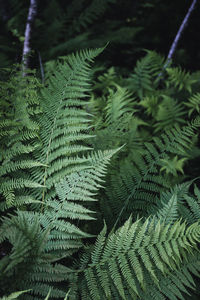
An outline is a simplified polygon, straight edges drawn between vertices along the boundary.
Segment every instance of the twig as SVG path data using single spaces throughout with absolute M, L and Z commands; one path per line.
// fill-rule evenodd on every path
M 163 66 L 163 70 L 161 72 L 158 76 L 159 79 L 163 74 L 164 70 L 167 68 L 171 61 L 177 47 L 179 41 L 185 28 L 188 23 L 189 18 L 191 14 L 194 9 L 197 2 L 197 0 L 193 0 L 192 4 L 191 5 L 188 10 L 187 14 L 185 16 L 184 20 L 183 20 L 181 25 L 179 29 L 171 46 L 169 51 L 165 65 Z
M 22 57 L 23 69 L 23 76 L 27 76 L 26 71 L 28 69 L 29 65 L 29 57 L 31 49 L 30 43 L 31 39 L 32 28 L 34 23 L 35 18 L 37 11 L 37 0 L 30 0 L 30 3 L 28 15 L 26 25 L 25 33 L 25 37 L 23 51 Z
M 189 8 L 187 13 L 181 25 L 173 42 L 168 54 L 167 59 L 169 61 L 171 60 L 177 47 L 178 43 L 185 28 L 188 22 L 190 16 L 195 7 L 197 0 L 193 0 L 193 1 L 190 7 Z

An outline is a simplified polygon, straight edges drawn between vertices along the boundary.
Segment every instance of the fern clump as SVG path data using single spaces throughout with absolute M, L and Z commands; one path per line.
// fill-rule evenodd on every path
M 173 300 L 184 299 L 195 289 L 200 270 L 199 244 L 200 240 L 200 201 L 199 178 L 192 175 L 186 169 L 200 155 L 198 144 L 199 112 L 198 103 L 199 91 L 195 76 L 171 65 L 167 70 L 163 69 L 164 59 L 154 52 L 148 50 L 146 56 L 137 63 L 133 73 L 127 78 L 118 75 L 114 68 L 97 77 L 95 72 L 99 72 L 98 67 L 91 73 L 91 64 L 95 57 L 104 49 L 82 50 L 61 59 L 55 63 L 55 69 L 49 72 L 44 86 L 39 83 L 34 73 L 22 78 L 19 71 L 12 72 L 9 82 L 2 82 L 1 95 L 3 100 L 0 105 L 2 120 L 0 124 L 1 153 L 0 182 L 0 294 L 5 295 L 3 299 L 75 299 L 116 299 Z M 85 26 L 94 20 L 89 16 L 83 15 L 83 21 L 80 26 Z M 93 86 L 90 76 L 93 72 L 94 77 Z

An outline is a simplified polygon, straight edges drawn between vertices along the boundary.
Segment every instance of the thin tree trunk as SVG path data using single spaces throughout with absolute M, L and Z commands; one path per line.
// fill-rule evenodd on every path
M 23 70 L 23 76 L 27 76 L 26 71 L 29 67 L 29 57 L 31 50 L 31 43 L 30 45 L 31 40 L 31 36 L 34 22 L 37 11 L 37 0 L 30 0 L 30 3 L 28 15 L 26 25 L 25 34 L 25 38 L 24 42 L 22 58 Z
M 193 0 L 188 10 L 186 15 L 185 16 L 184 20 L 183 20 L 181 25 L 170 48 L 169 52 L 167 56 L 167 59 L 162 71 L 160 73 L 157 78 L 158 81 L 158 83 L 161 78 L 166 68 L 167 68 L 171 61 L 176 49 L 178 45 L 178 43 L 180 39 L 187 24 L 191 14 L 194 9 L 197 2 L 197 0 Z
M 189 8 L 187 13 L 178 31 L 174 40 L 170 49 L 167 57 L 167 61 L 170 62 L 174 54 L 177 47 L 179 41 L 185 28 L 188 23 L 189 18 L 191 14 L 194 9 L 197 2 L 197 0 L 193 0 L 193 1 L 190 7 Z

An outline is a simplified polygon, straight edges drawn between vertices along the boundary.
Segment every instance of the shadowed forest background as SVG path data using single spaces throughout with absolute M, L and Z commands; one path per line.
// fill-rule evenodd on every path
M 123 1 L 119 0 L 97 1 L 92 1 L 88 0 L 82 1 L 77 0 L 69 1 L 45 1 L 38 1 L 38 6 L 37 13 L 31 40 L 33 52 L 32 63 L 33 67 L 39 67 L 38 60 L 38 51 L 40 54 L 43 62 L 55 59 L 59 56 L 63 56 L 79 49 L 91 47 L 100 47 L 109 42 L 109 46 L 105 52 L 101 57 L 102 61 L 107 64 L 129 69 L 133 68 L 137 59 L 142 57 L 144 53 L 142 49 L 154 50 L 166 56 L 191 2 L 178 0 L 168 2 L 164 2 L 159 0 L 145 1 L 130 0 Z M 1 53 L 0 62 L 2 67 L 21 61 L 23 39 L 29 5 L 29 1 L 0 1 L 1 17 L 0 41 Z M 176 63 L 189 70 L 195 70 L 199 69 L 199 46 L 200 42 L 198 38 L 200 11 L 198 6 L 192 14 L 187 27 L 183 34 L 174 57 Z
M 0 0 L 0 300 L 48 300 L 197 300 L 200 296 L 200 144 L 199 136 L 200 116 L 200 4 L 197 0 L 175 0 L 171 1 L 151 0 L 41 0 Z

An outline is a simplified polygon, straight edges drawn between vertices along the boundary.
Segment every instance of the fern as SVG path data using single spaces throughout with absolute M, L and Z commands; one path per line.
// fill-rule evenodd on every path
M 186 295 L 189 295 L 189 298 L 193 297 L 190 293 L 197 287 L 194 280 L 194 276 L 199 276 L 200 267 L 199 262 L 199 253 L 193 250 L 193 255 L 189 255 L 186 260 L 182 260 L 181 267 L 176 270 L 171 271 L 168 275 L 164 275 L 159 272 L 159 287 L 152 285 L 151 279 L 147 281 L 147 285 L 146 292 L 141 292 L 140 297 L 144 297 L 142 299 L 148 300 L 153 299 L 163 300 L 168 299 L 173 300 L 171 299 L 177 300 L 181 299 L 184 300 Z M 190 291 L 189 293 L 188 288 Z
M 93 50 L 83 51 L 78 54 L 69 56 L 65 66 L 60 65 L 49 83 L 49 87 L 42 90 L 41 104 L 43 111 L 43 117 L 38 120 L 41 129 L 40 134 L 42 143 L 42 147 L 35 154 L 36 159 L 40 158 L 47 167 L 38 169 L 34 176 L 41 184 L 46 186 L 41 197 L 41 192 L 36 196 L 44 202 L 46 197 L 53 197 L 55 193 L 54 185 L 63 177 L 72 171 L 81 170 L 81 165 L 87 160 L 80 156 L 76 158 L 76 154 L 91 149 L 88 146 L 83 144 L 84 140 L 90 137 L 86 132 L 88 125 L 89 118 L 87 113 L 80 109 L 85 103 L 84 99 L 89 91 L 89 62 L 98 54 L 103 50 Z
M 191 116 L 193 112 L 197 112 L 198 114 L 200 111 L 200 107 L 199 109 L 200 103 L 200 93 L 197 93 L 195 94 L 190 97 L 188 102 L 184 102 L 185 106 L 189 108 L 188 115 Z
M 174 86 L 178 88 L 179 92 L 180 91 L 183 89 L 187 90 L 189 92 L 193 91 L 192 90 L 192 86 L 196 81 L 195 79 L 191 78 L 191 76 L 189 72 L 184 72 L 186 71 L 181 70 L 181 68 L 177 67 L 175 68 L 167 68 L 167 72 L 169 76 L 169 84 L 173 84 Z
M 179 215 L 178 210 L 177 195 L 175 194 L 173 194 L 169 201 L 166 203 L 162 203 L 163 207 L 157 211 L 156 216 L 160 221 L 167 224 L 171 224 L 175 222 L 178 219 Z
M 15 292 L 11 294 L 8 296 L 3 296 L 3 298 L 0 298 L 2 300 L 9 300 L 16 299 L 22 294 L 28 292 L 26 291 L 18 291 L 20 292 Z
M 0 123 L 1 153 L 0 183 L 1 187 L 1 209 L 6 211 L 0 222 L 0 291 L 2 295 L 12 293 L 17 290 L 28 291 L 21 296 L 25 300 L 60 299 L 141 299 L 174 300 L 182 299 L 195 288 L 195 277 L 199 277 L 200 269 L 198 247 L 200 236 L 199 220 L 200 214 L 199 202 L 200 194 L 198 185 L 192 187 L 193 181 L 182 183 L 187 177 L 188 160 L 199 154 L 194 145 L 197 140 L 198 117 L 189 123 L 187 117 L 198 113 L 198 89 L 195 85 L 195 94 L 182 104 L 181 98 L 189 95 L 193 88 L 194 78 L 184 72 L 168 71 L 165 83 L 158 80 L 163 64 L 163 59 L 154 52 L 147 52 L 147 56 L 137 64 L 134 74 L 129 79 L 125 79 L 112 69 L 97 79 L 92 91 L 90 78 L 91 72 L 90 63 L 103 49 L 82 51 L 60 59 L 54 64 L 46 79 L 45 86 L 41 86 L 33 76 L 23 79 L 14 72 L 9 83 L 2 83 L 1 94 L 3 100 L 0 105 L 3 119 Z M 83 15 L 82 27 L 92 23 L 94 19 Z M 21 297 L 18 291 L 9 297 Z M 111 157 L 117 153 L 107 170 Z M 107 223 L 99 235 L 103 222 Z M 84 3 L 80 1 L 77 12 Z M 107 235 L 107 227 L 112 230 Z
M 142 100 L 143 97 L 148 95 L 152 93 L 154 89 L 152 88 L 157 85 L 156 84 L 155 80 L 157 75 L 161 70 L 162 66 L 164 62 L 162 58 L 156 53 L 152 51 L 147 51 L 147 55 L 144 58 L 137 62 L 136 66 L 134 70 L 134 74 L 130 76 L 131 77 L 127 80 L 130 90 L 136 93 L 141 100 Z
M 83 239 L 93 236 L 84 231 L 84 225 L 79 226 L 79 222 L 94 220 L 94 212 L 91 208 L 90 202 L 95 201 L 96 192 L 101 186 L 102 178 L 105 174 L 106 166 L 117 150 L 110 150 L 102 152 L 88 152 L 92 149 L 86 145 L 85 140 L 90 136 L 87 132 L 89 128 L 88 121 L 88 114 L 81 108 L 85 103 L 84 99 L 88 90 L 89 61 L 102 50 L 92 50 L 68 57 L 68 67 L 65 78 L 64 67 L 60 66 L 59 70 L 50 80 L 47 88 L 41 88 L 42 111 L 37 122 L 41 126 L 39 131 L 40 143 L 37 148 L 32 150 L 33 160 L 19 161 L 15 163 L 11 161 L 0 171 L 2 176 L 10 175 L 10 182 L 5 186 L 11 188 L 30 187 L 28 195 L 35 205 L 29 210 L 16 211 L 15 215 L 9 215 L 3 218 L 0 228 L 1 236 L 0 243 L 10 244 L 11 250 L 6 252 L 0 263 L 1 275 L 1 291 L 11 292 L 19 287 L 24 290 L 31 288 L 31 293 L 24 295 L 25 299 L 40 299 L 46 296 L 51 287 L 51 297 L 56 298 L 65 297 L 66 291 L 59 287 L 59 283 L 67 280 L 73 270 L 59 262 L 64 259 L 68 259 L 83 246 Z M 35 167 L 28 177 L 25 172 L 23 178 L 18 180 L 15 176 L 19 169 L 29 169 Z M 43 180 L 46 184 L 46 190 L 36 188 L 43 186 L 37 182 Z M 37 163 L 37 157 L 47 163 Z M 42 199 L 42 210 L 35 204 L 40 204 Z M 79 202 L 86 201 L 85 207 Z M 12 129 L 13 124 L 7 123 Z M 31 185 L 32 180 L 37 183 Z M 12 205 L 17 207 L 17 202 Z M 18 280 L 14 280 L 17 275 Z
M 176 154 L 183 155 L 190 145 L 190 137 L 196 133 L 191 126 L 183 128 L 182 132 L 179 128 L 176 128 L 163 134 L 160 138 L 155 137 L 152 143 L 145 143 L 145 148 L 143 152 L 134 152 L 120 163 L 118 168 L 115 167 L 110 176 L 107 186 L 106 193 L 108 197 L 110 207 L 114 210 L 115 215 L 118 215 L 115 224 L 117 224 L 124 214 L 125 216 L 135 210 L 143 215 L 149 214 L 149 208 L 153 209 L 157 206 L 158 198 L 160 193 L 169 187 L 169 181 L 165 176 L 165 180 L 160 174 L 160 166 L 163 162 L 162 160 L 168 160 L 170 155 Z M 108 223 L 109 221 L 109 215 L 108 217 Z
M 31 188 L 41 187 L 43 186 L 26 174 L 30 169 L 44 166 L 40 159 L 34 160 L 32 156 L 34 151 L 40 144 L 38 137 L 39 129 L 37 122 L 35 121 L 36 117 L 40 112 L 39 103 L 37 92 L 40 86 L 37 79 L 33 76 L 28 76 L 30 77 L 21 79 L 21 73 L 12 72 L 11 76 L 10 83 L 3 83 L 1 91 L 3 101 L 1 105 L 1 113 L 4 118 L 0 123 L 1 155 L 0 159 L 1 163 L 0 172 L 0 186 L 1 198 L 0 209 L 4 210 L 15 205 L 19 207 L 24 204 L 33 202 L 33 198 L 24 189 Z
M 79 201 L 89 202 L 94 201 L 95 192 L 101 186 L 100 184 L 105 173 L 105 168 L 115 151 L 107 151 L 109 152 L 95 154 L 90 157 L 91 166 L 84 170 L 77 173 L 73 173 L 67 177 L 56 186 L 56 192 L 59 200 L 46 200 L 44 213 L 30 212 L 18 212 L 18 216 L 8 217 L 3 219 L 3 223 L 0 229 L 1 233 L 1 242 L 7 239 L 13 246 L 11 253 L 2 259 L 0 266 L 2 277 L 2 289 L 9 288 L 3 278 L 11 280 L 12 283 L 12 277 L 18 274 L 19 280 L 14 280 L 13 290 L 19 286 L 23 289 L 31 288 L 33 293 L 45 296 L 50 288 L 52 289 L 52 296 L 56 298 L 63 297 L 65 293 L 49 284 L 52 282 L 59 282 L 67 279 L 71 270 L 56 262 L 65 257 L 69 257 L 81 247 L 83 246 L 82 239 L 92 236 L 84 232 L 73 223 L 80 220 L 94 220 L 94 212 L 80 204 Z
M 122 88 L 119 87 L 121 86 L 117 86 L 117 89 L 115 93 L 112 91 L 110 91 L 110 94 L 108 98 L 108 102 L 105 108 L 106 112 L 106 114 L 105 119 L 106 117 L 105 125 L 110 125 L 114 123 L 115 124 L 120 121 L 120 118 L 125 114 L 126 114 L 131 111 L 133 112 L 133 109 L 131 109 L 131 104 L 130 106 L 131 99 L 132 101 L 131 95 L 126 89 Z
M 182 105 L 175 100 L 170 97 L 166 96 L 163 96 L 163 100 L 161 104 L 159 105 L 157 113 L 155 118 L 157 122 L 155 124 L 155 132 L 160 131 L 158 130 L 165 129 L 163 130 L 169 129 L 175 125 L 173 124 L 184 124 L 185 122 L 184 117 L 185 113 Z
M 155 225 L 153 220 L 148 219 L 143 223 L 140 219 L 131 225 L 131 218 L 119 229 L 106 239 L 106 228 L 101 232 L 90 255 L 87 255 L 82 262 L 78 284 L 83 299 L 111 299 L 115 297 L 115 299 L 136 299 L 141 296 L 141 292 L 148 293 L 147 288 L 148 280 L 151 279 L 151 285 L 159 289 L 159 279 L 156 273 L 160 272 L 166 276 L 181 267 L 182 261 L 187 262 L 188 255 L 199 239 L 199 226 L 197 222 L 187 229 L 185 224 L 178 221 L 171 225 L 165 225 L 159 222 Z M 184 279 L 186 275 L 186 282 L 190 280 L 190 273 L 182 275 L 182 282 Z

